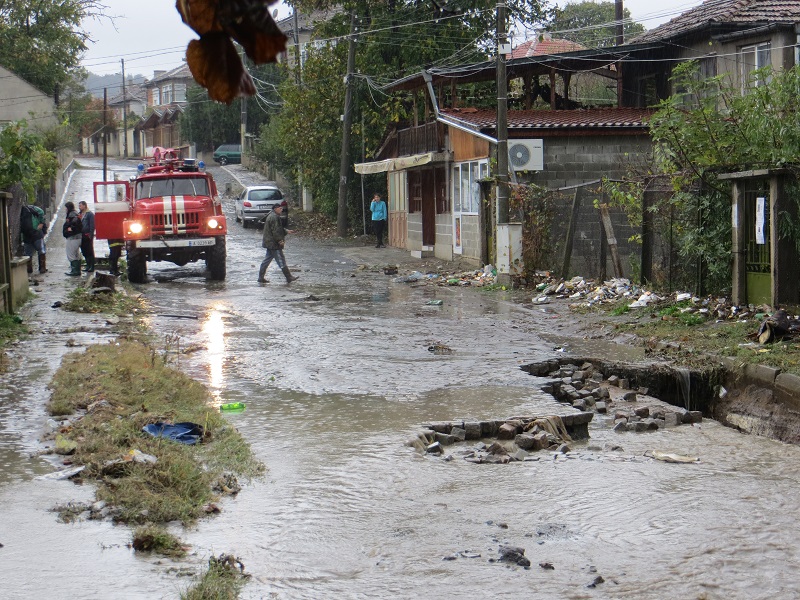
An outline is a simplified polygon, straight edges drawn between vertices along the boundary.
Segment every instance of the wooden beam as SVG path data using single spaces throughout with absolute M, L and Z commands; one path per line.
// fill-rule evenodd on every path
M 549 74 L 550 82 L 550 101 L 551 109 L 554 110 L 556 109 L 556 69 L 551 69 Z
M 611 253 L 615 277 L 622 278 L 624 274 L 618 250 L 617 243 L 607 204 L 601 203 L 599 206 L 602 222 L 605 229 L 609 249 Z

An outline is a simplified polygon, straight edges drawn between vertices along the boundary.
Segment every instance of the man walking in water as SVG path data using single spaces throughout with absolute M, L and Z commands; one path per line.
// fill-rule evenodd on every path
M 259 269 L 258 283 L 269 283 L 265 278 L 267 269 L 274 258 L 279 267 L 282 271 L 288 284 L 299 278 L 292 275 L 286 264 L 283 250 L 285 242 L 285 237 L 287 233 L 294 233 L 293 230 L 285 229 L 280 219 L 283 209 L 281 203 L 276 203 L 266 219 L 263 231 L 262 240 L 262 247 L 266 249 L 266 256 Z
M 86 262 L 85 272 L 93 272 L 95 265 L 94 240 L 95 234 L 95 222 L 94 213 L 88 209 L 87 201 L 79 201 L 79 209 L 81 217 L 82 227 L 82 235 L 80 248 Z

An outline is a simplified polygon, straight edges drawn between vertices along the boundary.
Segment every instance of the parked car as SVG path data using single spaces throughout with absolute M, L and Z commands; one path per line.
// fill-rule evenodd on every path
M 235 200 L 235 215 L 236 221 L 241 223 L 246 228 L 251 224 L 262 224 L 276 203 L 283 204 L 282 220 L 285 227 L 287 223 L 289 208 L 280 189 L 275 184 L 264 184 L 266 185 L 250 186 L 245 188 Z
M 241 145 L 237 144 L 222 144 L 213 152 L 213 160 L 221 165 L 232 164 L 237 164 L 241 163 Z

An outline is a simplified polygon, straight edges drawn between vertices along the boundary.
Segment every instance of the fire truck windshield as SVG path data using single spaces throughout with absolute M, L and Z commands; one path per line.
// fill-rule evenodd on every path
M 136 199 L 142 199 L 167 196 L 208 196 L 209 192 L 208 181 L 204 178 L 175 178 L 153 179 L 136 182 Z

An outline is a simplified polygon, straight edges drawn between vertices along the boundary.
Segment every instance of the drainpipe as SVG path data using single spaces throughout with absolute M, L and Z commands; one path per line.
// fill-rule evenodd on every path
M 465 125 L 461 124 L 447 116 L 440 113 L 434 89 L 432 83 L 432 78 L 429 72 L 422 71 L 422 76 L 426 83 L 437 122 L 440 122 L 454 128 L 471 134 L 481 139 L 488 141 L 493 144 L 497 144 L 497 139 Z

